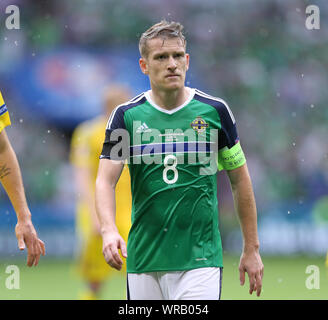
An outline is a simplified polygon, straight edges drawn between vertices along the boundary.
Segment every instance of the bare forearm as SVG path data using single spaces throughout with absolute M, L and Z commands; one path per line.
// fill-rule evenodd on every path
M 259 243 L 257 229 L 257 213 L 255 200 L 251 182 L 248 172 L 245 172 L 236 183 L 232 184 L 232 189 L 235 206 L 239 219 L 242 231 L 244 244 L 244 250 L 253 249 L 259 249 Z
M 242 286 L 245 282 L 245 272 L 247 272 L 249 277 L 250 285 L 249 293 L 256 291 L 258 296 L 260 295 L 262 287 L 263 265 L 259 251 L 259 242 L 257 230 L 257 214 L 254 194 L 251 181 L 246 163 L 242 166 L 233 170 L 227 171 L 230 180 L 235 206 L 239 219 L 243 236 L 244 246 L 239 265 L 240 279 L 240 283 Z
M 116 210 L 115 197 L 115 187 L 108 182 L 104 179 L 98 178 L 96 182 L 96 191 L 95 195 L 96 201 L 96 210 L 97 216 L 99 220 L 101 230 L 101 234 L 112 231 L 118 231 L 115 222 L 115 214 Z
M 10 146 L 1 151 L 0 156 L 0 180 L 9 197 L 12 204 L 16 213 L 18 220 L 21 220 L 30 218 L 30 212 L 27 205 L 21 174 L 19 165 L 15 154 L 11 146 Z
M 127 251 L 125 242 L 119 233 L 115 223 L 116 206 L 115 205 L 115 192 L 116 184 L 121 174 L 124 164 L 120 162 L 114 161 L 107 159 L 101 159 L 99 163 L 98 173 L 96 183 L 96 209 L 103 241 L 103 254 L 107 263 L 114 268 L 120 270 L 122 266 L 123 262 L 119 254 L 120 249 L 123 257 L 127 257 Z

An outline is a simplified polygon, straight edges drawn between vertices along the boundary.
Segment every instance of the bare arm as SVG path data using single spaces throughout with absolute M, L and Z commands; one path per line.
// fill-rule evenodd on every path
M 19 165 L 14 151 L 4 130 L 0 134 L 0 180 L 7 193 L 17 215 L 17 224 L 15 229 L 18 242 L 19 249 L 24 250 L 26 244 L 28 251 L 28 255 L 27 262 L 28 266 L 37 265 L 41 254 L 45 255 L 45 247 L 43 242 L 38 237 L 31 220 L 31 214 L 27 204 Z
M 123 169 L 124 164 L 119 161 L 115 161 L 107 159 L 101 159 L 99 163 L 98 173 L 96 183 L 96 210 L 100 225 L 100 228 L 103 240 L 103 252 L 106 262 L 115 269 L 120 270 L 122 266 L 123 262 L 119 254 L 118 249 L 120 249 L 123 257 L 127 257 L 126 245 L 124 240 L 120 235 L 116 226 L 115 219 L 116 212 L 115 195 L 115 187 Z
M 245 281 L 245 272 L 247 272 L 249 277 L 250 285 L 249 293 L 256 291 L 258 296 L 260 295 L 262 287 L 263 265 L 259 252 L 259 242 L 257 230 L 257 214 L 255 200 L 252 185 L 247 166 L 247 163 L 242 166 L 233 170 L 227 171 L 230 180 L 235 206 L 239 219 L 243 236 L 243 252 L 240 261 L 239 269 L 240 273 L 240 282 L 242 286 Z

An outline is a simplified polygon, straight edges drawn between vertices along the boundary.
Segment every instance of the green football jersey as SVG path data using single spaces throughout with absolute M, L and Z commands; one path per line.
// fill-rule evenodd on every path
M 245 160 L 239 144 L 239 140 L 233 115 L 227 104 L 223 100 L 208 95 L 196 89 L 189 89 L 190 93 L 189 99 L 182 105 L 172 110 L 162 109 L 151 100 L 150 91 L 141 94 L 125 104 L 118 106 L 112 113 L 107 124 L 106 135 L 101 158 L 128 161 L 131 179 L 132 205 L 132 225 L 127 242 L 127 272 L 136 273 L 159 271 L 173 271 L 186 270 L 203 267 L 222 267 L 222 248 L 219 229 L 217 191 L 217 167 L 230 170 L 243 165 Z M 232 155 L 228 150 L 235 150 Z

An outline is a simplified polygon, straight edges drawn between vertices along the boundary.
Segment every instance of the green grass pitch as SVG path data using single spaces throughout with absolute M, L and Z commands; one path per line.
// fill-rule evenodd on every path
M 293 300 L 328 299 L 328 273 L 325 263 L 325 257 L 263 257 L 264 268 L 263 291 L 259 299 L 254 292 L 251 296 L 248 292 L 249 285 L 247 281 L 243 287 L 239 285 L 239 273 L 238 269 L 239 257 L 235 256 L 224 256 L 224 264 L 222 294 L 222 300 L 266 299 L 267 300 Z M 12 261 L 7 259 L 0 262 L 0 300 L 26 299 L 33 300 L 38 299 L 47 300 L 68 299 L 72 300 L 79 299 L 80 295 L 83 291 L 84 285 L 80 278 L 74 272 L 73 261 L 69 260 L 60 260 L 48 259 L 41 257 L 39 266 L 30 268 L 25 265 L 25 261 L 17 260 Z M 126 278 L 124 272 L 113 271 L 112 277 L 105 284 L 102 291 L 102 299 L 125 299 L 126 291 Z M 7 289 L 6 282 L 10 274 L 6 273 L 6 268 L 10 265 L 18 265 L 20 272 L 19 289 Z M 306 273 L 306 268 L 310 265 L 314 265 L 318 267 L 320 272 L 319 277 L 320 289 L 310 289 L 306 288 L 306 279 L 311 275 Z

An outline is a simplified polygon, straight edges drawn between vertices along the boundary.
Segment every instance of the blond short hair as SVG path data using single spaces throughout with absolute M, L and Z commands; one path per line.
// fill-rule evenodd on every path
M 162 21 L 154 25 L 147 30 L 141 35 L 139 43 L 139 50 L 142 57 L 147 57 L 148 55 L 147 40 L 157 38 L 161 38 L 164 40 L 168 38 L 179 38 L 182 42 L 185 48 L 186 46 L 186 40 L 182 32 L 184 27 L 179 23 L 174 21 L 170 22 L 166 21 L 167 20 L 162 20 Z

